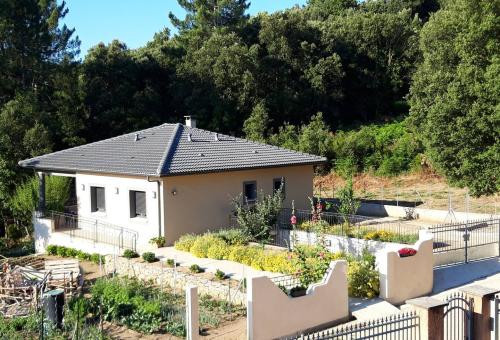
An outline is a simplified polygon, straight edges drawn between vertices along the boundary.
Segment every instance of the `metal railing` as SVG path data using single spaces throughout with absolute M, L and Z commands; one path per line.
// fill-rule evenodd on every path
M 99 220 L 80 217 L 75 215 L 56 212 L 50 212 L 49 215 L 54 222 L 55 231 L 67 234 L 72 237 L 85 239 L 93 241 L 96 243 L 104 243 L 124 249 L 130 249 L 135 250 L 138 236 L 137 232 L 132 230 L 107 223 Z
M 420 339 L 420 317 L 413 311 L 410 312 L 392 315 L 374 320 L 349 325 L 339 326 L 334 328 L 306 333 L 302 333 L 292 337 L 283 338 L 289 340 L 334 340 L 347 339 L 352 340 L 373 339 L 415 340 Z
M 427 229 L 434 235 L 434 252 L 437 253 L 450 251 L 485 245 L 499 243 L 499 253 L 500 251 L 500 219 L 485 219 L 481 220 L 474 220 L 437 225 L 433 226 Z
M 295 275 L 281 275 L 283 276 L 279 276 L 270 278 L 271 281 L 277 286 L 287 290 L 298 287 L 302 286 L 299 276 Z
M 444 339 L 448 340 L 467 339 L 472 339 L 473 315 L 473 299 L 468 297 L 463 293 L 458 292 L 450 294 L 446 299 L 447 305 L 444 309 Z

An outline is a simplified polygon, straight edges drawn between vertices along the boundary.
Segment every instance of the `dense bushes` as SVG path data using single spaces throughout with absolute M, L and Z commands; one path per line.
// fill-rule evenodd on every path
M 332 253 L 320 246 L 296 246 L 293 252 L 269 250 L 262 247 L 228 243 L 214 233 L 207 233 L 199 236 L 189 235 L 182 237 L 175 245 L 176 249 L 190 252 L 197 256 L 237 262 L 250 266 L 256 269 L 287 274 L 293 274 L 300 273 L 301 283 L 305 286 L 318 281 L 322 278 L 331 261 L 338 259 L 345 259 L 349 262 L 350 270 L 349 275 L 350 289 L 352 296 L 371 297 L 378 295 L 378 273 L 375 269 L 374 258 L 365 253 L 362 258 L 358 259 L 345 253 Z
M 54 255 L 62 257 L 73 257 L 82 260 L 90 261 L 96 264 L 105 264 L 105 258 L 98 253 L 94 253 L 90 254 L 76 249 L 63 246 L 53 245 L 49 245 L 45 248 L 48 255 Z

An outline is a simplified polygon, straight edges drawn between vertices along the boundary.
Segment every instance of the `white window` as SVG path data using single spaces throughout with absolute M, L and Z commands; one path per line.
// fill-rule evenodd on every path
M 131 191 L 129 192 L 130 200 L 130 217 L 146 217 L 146 193 L 143 191 Z
M 105 206 L 105 191 L 104 187 L 98 187 L 92 186 L 90 187 L 91 199 L 91 212 L 104 212 L 106 211 Z

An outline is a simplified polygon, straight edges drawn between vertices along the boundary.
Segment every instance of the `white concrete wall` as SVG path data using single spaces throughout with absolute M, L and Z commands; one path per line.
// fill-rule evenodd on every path
M 406 217 L 406 211 L 407 207 L 367 203 L 362 203 L 357 212 L 358 215 L 374 216 Z M 441 223 L 450 222 L 450 216 L 448 210 L 439 210 L 415 208 L 414 210 L 418 218 L 437 223 Z M 500 215 L 458 212 L 454 212 L 454 216 L 453 221 L 457 222 L 469 220 L 477 220 L 493 218 L 499 218 Z
M 92 174 L 79 174 L 76 175 L 76 187 L 78 210 L 78 216 L 95 219 L 115 225 L 133 230 L 138 233 L 137 246 L 137 250 L 141 252 L 153 249 L 148 240 L 159 235 L 159 208 L 161 213 L 164 208 L 158 206 L 160 196 L 163 191 L 160 186 L 159 192 L 157 182 L 148 182 L 146 177 L 121 176 Z M 129 190 L 145 191 L 146 195 L 146 218 L 137 217 L 131 218 L 130 213 Z M 105 187 L 105 198 L 106 212 L 91 212 L 91 186 Z M 163 236 L 164 229 L 162 224 L 161 232 Z
M 35 244 L 35 249 L 36 253 L 45 253 L 47 245 L 55 245 L 68 247 L 83 251 L 91 254 L 96 253 L 103 255 L 107 255 L 114 254 L 121 255 L 122 249 L 108 244 L 98 243 L 92 242 L 94 241 L 73 237 L 68 234 L 54 231 L 53 227 L 54 227 L 53 221 L 49 218 L 40 218 L 34 217 L 33 220 Z
M 333 325 L 347 320 L 349 315 L 348 306 L 347 267 L 346 261 L 335 261 L 330 264 L 330 270 L 321 283 L 309 287 L 305 296 L 290 298 L 267 277 L 248 278 L 247 305 L 247 338 L 253 340 L 265 340 L 294 335 L 301 331 L 312 329 L 317 327 Z
M 399 304 L 409 299 L 426 295 L 432 292 L 433 284 L 433 271 L 434 263 L 432 234 L 426 231 L 420 231 L 419 240 L 414 246 L 405 246 L 418 250 L 414 256 L 406 257 L 400 257 L 397 251 L 385 251 L 377 253 L 377 265 L 380 277 L 380 297 L 393 304 Z
M 405 244 L 359 239 L 333 235 L 325 235 L 325 240 L 327 244 L 327 249 L 332 252 L 339 252 L 341 251 L 353 254 L 360 254 L 365 249 L 372 253 L 375 253 L 381 251 L 396 251 L 406 246 Z M 293 245 L 293 240 L 299 244 L 315 245 L 317 241 L 317 237 L 316 233 L 299 230 L 295 230 L 290 233 L 290 244 Z

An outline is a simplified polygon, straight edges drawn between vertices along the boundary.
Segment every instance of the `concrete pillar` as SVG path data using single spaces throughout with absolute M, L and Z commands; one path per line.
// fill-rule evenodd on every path
M 467 297 L 472 298 L 473 302 L 473 338 L 476 340 L 490 340 L 491 324 L 490 312 L 491 306 L 491 301 L 496 293 L 500 292 L 500 287 L 494 289 L 478 285 L 474 285 L 461 288 L 460 291 L 466 294 Z
M 186 289 L 186 339 L 189 340 L 195 340 L 199 339 L 199 314 L 198 291 L 197 286 L 187 286 Z
M 45 188 L 45 173 L 41 172 L 38 172 L 37 175 L 38 175 L 39 183 L 39 192 L 37 212 L 37 216 L 42 218 L 45 214 L 46 209 Z
M 442 301 L 431 297 L 423 297 L 405 301 L 410 308 L 416 311 L 420 318 L 420 340 L 444 340 L 444 308 L 448 303 Z

